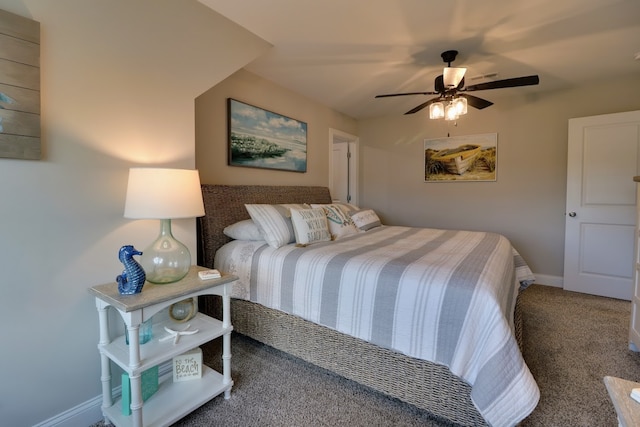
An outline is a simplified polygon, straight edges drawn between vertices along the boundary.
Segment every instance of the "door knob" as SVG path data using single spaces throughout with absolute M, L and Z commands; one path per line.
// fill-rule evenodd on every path
M 569 212 L 569 213 L 568 215 L 573 218 L 574 216 L 575 218 L 577 214 L 576 213 L 576 212 Z

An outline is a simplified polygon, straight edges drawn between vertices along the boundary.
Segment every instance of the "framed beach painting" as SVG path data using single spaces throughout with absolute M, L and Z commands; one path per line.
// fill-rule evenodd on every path
M 235 166 L 271 169 L 298 172 L 306 172 L 307 166 L 307 123 L 229 98 L 228 99 L 228 165 Z
M 424 140 L 425 169 L 424 173 L 425 182 L 480 181 L 496 181 L 497 171 L 497 133 L 429 139 Z

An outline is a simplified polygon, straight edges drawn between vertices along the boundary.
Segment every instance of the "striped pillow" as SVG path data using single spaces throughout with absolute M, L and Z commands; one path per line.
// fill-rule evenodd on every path
M 280 204 L 276 205 L 266 204 L 244 204 L 247 210 L 252 219 L 256 224 L 267 243 L 274 248 L 278 248 L 287 244 L 295 242 L 295 235 L 292 223 L 290 210 L 291 208 L 304 209 L 304 204 Z

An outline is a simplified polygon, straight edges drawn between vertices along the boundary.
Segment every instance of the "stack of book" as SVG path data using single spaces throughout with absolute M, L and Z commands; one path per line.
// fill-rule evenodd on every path
M 158 391 L 159 384 L 158 375 L 158 365 L 145 371 L 141 374 L 142 396 L 143 401 L 145 401 Z M 131 384 L 129 376 L 127 373 L 122 373 L 122 415 L 131 415 L 131 411 L 130 407 L 131 403 Z

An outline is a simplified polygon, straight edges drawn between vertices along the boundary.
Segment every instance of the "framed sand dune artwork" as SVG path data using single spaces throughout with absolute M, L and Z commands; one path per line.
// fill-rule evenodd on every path
M 425 182 L 496 181 L 497 177 L 497 133 L 460 136 L 424 140 L 424 146 Z
M 307 123 L 229 98 L 228 103 L 228 133 L 229 139 L 228 156 L 228 165 L 237 166 L 270 169 L 298 172 L 306 172 L 307 166 Z

